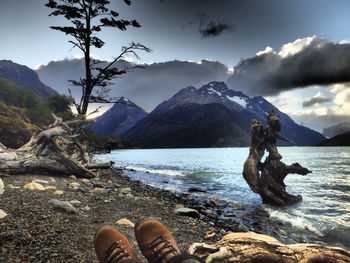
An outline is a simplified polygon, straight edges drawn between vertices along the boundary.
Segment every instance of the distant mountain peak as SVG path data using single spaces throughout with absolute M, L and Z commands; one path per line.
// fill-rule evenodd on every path
M 125 97 L 120 97 L 116 102 L 115 104 L 120 104 L 132 106 L 138 107 L 140 106 L 137 106 L 134 102 L 129 99 Z
M 119 136 L 129 129 L 146 116 L 148 115 L 143 109 L 127 98 L 121 96 L 111 108 L 102 115 L 96 118 L 95 122 L 89 126 L 89 130 L 90 129 L 98 133 L 103 135 L 114 136 Z
M 27 88 L 36 94 L 40 97 L 44 99 L 50 96 L 58 94 L 57 92 L 52 89 L 41 82 L 36 72 L 26 66 L 15 63 L 10 60 L 0 60 L 0 77 L 11 81 L 21 85 Z

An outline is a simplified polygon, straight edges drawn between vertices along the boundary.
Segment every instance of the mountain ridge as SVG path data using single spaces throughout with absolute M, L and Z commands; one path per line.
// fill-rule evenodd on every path
M 250 98 L 242 92 L 229 89 L 224 82 L 213 81 L 197 89 L 192 86 L 187 87 L 177 92 L 174 96 L 160 104 L 147 116 L 130 129 L 121 136 L 130 140 L 138 140 L 159 147 L 205 147 L 216 147 L 239 146 L 249 146 L 250 142 L 250 123 L 252 119 L 257 119 L 262 121 L 266 126 L 266 119 L 270 111 L 273 110 L 280 115 L 282 127 L 282 134 L 292 140 L 297 145 L 304 146 L 317 144 L 326 139 L 322 134 L 297 124 L 286 114 L 281 111 L 261 96 Z M 212 131 L 212 134 L 220 134 L 216 141 L 213 140 L 194 143 L 187 143 L 192 140 L 196 141 L 196 136 L 201 133 L 209 133 L 203 130 L 205 126 Z M 174 135 L 174 130 L 184 136 L 175 136 L 177 142 L 174 143 L 170 138 Z M 210 107 L 214 111 L 210 113 L 206 110 L 205 107 Z M 288 145 L 282 141 L 280 145 Z M 226 126 L 226 131 L 221 130 Z M 232 137 L 233 133 L 237 137 Z M 187 119 L 191 119 L 189 123 Z
M 53 95 L 57 95 L 59 93 L 42 83 L 38 75 L 35 71 L 31 69 L 26 66 L 18 64 L 9 60 L 0 60 L 0 76 L 5 79 L 12 81 L 25 87 L 36 94 L 42 99 L 45 99 Z

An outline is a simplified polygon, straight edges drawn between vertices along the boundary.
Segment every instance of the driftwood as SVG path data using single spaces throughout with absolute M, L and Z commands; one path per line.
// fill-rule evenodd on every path
M 203 243 L 195 243 L 190 246 L 189 253 L 197 256 L 207 263 L 281 263 L 350 263 L 350 253 L 340 248 L 330 247 L 314 244 L 302 244 L 284 245 L 277 240 L 269 236 L 249 232 L 247 233 L 234 233 L 226 235 L 219 241 L 216 244 L 210 245 Z
M 260 121 L 252 120 L 252 124 L 251 128 L 252 134 L 251 145 L 248 157 L 244 164 L 243 171 L 243 176 L 254 193 L 259 193 L 264 203 L 268 203 L 276 205 L 283 205 L 295 203 L 301 201 L 303 197 L 289 194 L 286 190 L 286 186 L 284 182 L 285 177 L 290 173 L 305 175 L 312 172 L 297 163 L 291 165 L 287 165 L 280 161 L 282 157 L 278 152 L 276 145 L 277 138 L 278 139 L 289 141 L 289 140 L 278 133 L 281 129 L 279 117 L 272 111 L 268 117 L 268 122 L 269 126 L 265 129 Z M 264 162 L 261 161 L 264 155 L 266 149 L 269 154 Z
M 112 167 L 110 166 L 112 166 L 114 162 L 110 161 L 112 162 L 100 163 L 90 163 L 84 164 L 84 167 L 90 170 L 93 169 L 108 169 Z
M 64 122 L 59 118 L 53 115 L 55 122 L 45 129 L 33 135 L 28 143 L 17 149 L 11 149 L 6 147 L 0 143 L 0 173 L 13 174 L 24 174 L 28 173 L 45 174 L 53 174 L 74 175 L 78 177 L 92 178 L 96 175 L 87 168 L 89 160 L 88 154 L 79 143 L 76 137 L 78 136 L 77 131 L 85 124 L 92 121 L 81 118 L 73 121 Z

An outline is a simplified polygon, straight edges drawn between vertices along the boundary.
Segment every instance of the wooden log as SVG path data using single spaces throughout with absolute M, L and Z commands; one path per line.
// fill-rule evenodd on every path
M 84 164 L 84 167 L 90 170 L 93 169 L 108 169 L 112 167 L 110 166 L 112 166 L 114 162 L 106 162 L 104 163 L 90 163 Z
M 206 263 L 350 263 L 350 253 L 342 248 L 331 247 L 315 244 L 300 244 L 286 245 L 281 243 L 277 240 L 269 236 L 249 232 L 247 233 L 234 233 L 224 236 L 221 240 L 216 243 L 211 245 L 203 243 L 195 243 L 191 245 L 188 252 L 201 258 Z

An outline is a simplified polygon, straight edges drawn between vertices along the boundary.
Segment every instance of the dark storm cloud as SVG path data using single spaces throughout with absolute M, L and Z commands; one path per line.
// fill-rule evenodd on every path
M 332 98 L 328 98 L 323 96 L 317 96 L 315 97 L 314 97 L 309 100 L 303 102 L 302 105 L 304 107 L 310 107 L 315 105 L 324 103 L 332 101 Z
M 234 28 L 234 26 L 226 23 L 221 22 L 217 20 L 211 19 L 205 14 L 201 13 L 197 15 L 199 19 L 199 32 L 203 38 L 210 37 L 215 37 L 220 35 L 226 31 L 228 32 L 232 32 Z
M 262 53 L 252 58 L 242 60 L 235 68 L 235 73 L 229 78 L 228 83 L 231 87 L 242 90 L 251 95 L 276 95 L 283 91 L 314 85 L 325 85 L 350 82 L 350 43 L 343 44 L 331 42 L 327 40 L 313 37 L 311 42 L 300 48 L 300 43 L 304 40 L 299 40 L 299 47 L 290 42 L 291 45 L 282 47 L 282 53 L 271 52 Z M 288 49 L 292 50 L 290 54 L 286 53 Z
M 188 25 L 195 25 L 198 26 L 198 31 L 200 35 L 204 38 L 211 37 L 216 37 L 226 32 L 232 32 L 235 28 L 235 26 L 230 24 L 219 21 L 219 19 L 210 18 L 209 16 L 203 13 L 197 13 L 195 21 L 188 22 Z M 187 25 L 183 25 L 184 29 Z
M 115 84 L 111 86 L 111 97 L 125 96 L 147 110 L 151 110 L 161 102 L 168 99 L 181 89 L 191 85 L 198 87 L 210 81 L 216 80 L 221 81 L 225 81 L 228 76 L 228 69 L 223 63 L 207 60 L 203 60 L 199 63 L 186 61 L 172 61 L 160 63 L 144 64 L 144 68 L 132 70 L 121 78 L 113 80 Z M 66 80 L 79 79 L 84 73 L 83 59 L 77 59 L 67 60 L 59 61 L 51 61 L 48 65 L 42 66 L 37 70 L 40 78 L 44 83 L 62 93 L 67 94 L 68 85 Z M 73 91 L 74 98 L 79 96 L 79 90 Z
M 226 31 L 233 31 L 233 27 L 232 25 L 224 24 L 223 23 L 211 20 L 206 26 L 205 28 L 199 29 L 199 31 L 202 37 L 214 37 L 218 36 Z

